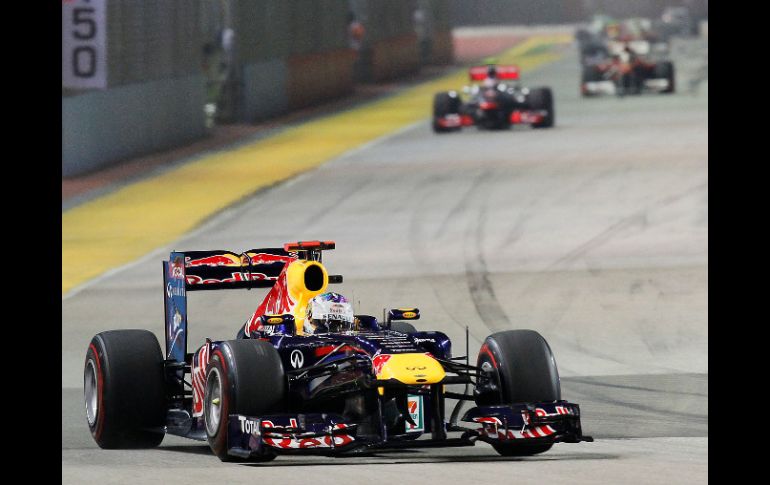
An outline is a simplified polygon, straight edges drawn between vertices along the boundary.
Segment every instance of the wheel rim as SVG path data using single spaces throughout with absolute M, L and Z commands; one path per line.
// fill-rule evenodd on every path
M 99 393 L 97 372 L 93 360 L 89 359 L 86 364 L 84 375 L 84 384 L 85 404 L 88 423 L 91 428 L 96 424 L 99 409 L 98 408 L 98 397 Z
M 216 435 L 221 419 L 222 393 L 222 386 L 219 371 L 216 367 L 212 367 L 211 371 L 207 379 L 204 405 L 205 421 L 206 429 L 209 436 Z
M 500 404 L 504 402 L 503 396 L 502 381 L 499 371 L 489 360 L 485 355 L 481 360 L 481 366 L 482 371 L 479 375 L 478 380 L 479 386 L 483 388 L 490 384 L 497 388 L 494 392 L 490 392 L 486 394 L 485 404 L 489 405 Z

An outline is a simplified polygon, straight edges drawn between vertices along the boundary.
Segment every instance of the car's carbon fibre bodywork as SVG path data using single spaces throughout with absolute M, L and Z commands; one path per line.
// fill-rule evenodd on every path
M 477 378 L 484 370 L 469 364 L 467 356 L 454 357 L 450 337 L 439 331 L 414 331 L 394 326 L 394 321 L 420 319 L 418 308 L 392 309 L 383 322 L 370 315 L 356 315 L 356 329 L 347 332 L 306 335 L 301 328 L 308 299 L 326 290 L 328 283 L 341 282 L 342 276 L 329 275 L 321 262 L 321 250 L 334 249 L 334 242 L 312 242 L 248 251 L 240 255 L 226 251 L 173 252 L 164 265 L 166 329 L 165 369 L 169 404 L 165 432 L 199 440 L 207 439 L 205 405 L 208 372 L 214 355 L 227 351 L 227 341 L 208 340 L 193 353 L 187 353 L 187 291 L 232 288 L 271 288 L 263 303 L 238 333 L 237 339 L 252 339 L 269 343 L 280 357 L 286 384 L 281 410 L 256 416 L 236 413 L 221 417 L 227 421 L 227 455 L 239 458 L 256 458 L 291 452 L 326 453 L 351 453 L 386 447 L 448 446 L 471 445 L 478 440 L 496 444 L 575 442 L 592 440 L 582 435 L 579 406 L 563 400 L 540 402 L 483 405 L 471 408 L 459 419 L 468 425 L 458 425 L 459 405 L 448 420 L 444 409 L 446 398 L 459 399 L 460 404 L 498 391 L 488 378 L 483 385 Z M 454 393 L 447 390 L 450 384 L 463 384 L 474 393 Z M 260 369 L 253 369 L 253 379 L 260 379 Z

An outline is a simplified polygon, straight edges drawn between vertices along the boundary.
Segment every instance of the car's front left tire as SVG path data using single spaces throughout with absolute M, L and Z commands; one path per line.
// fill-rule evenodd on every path
M 228 422 L 230 414 L 238 414 L 257 417 L 272 413 L 279 413 L 283 411 L 286 389 L 286 380 L 281 359 L 276 349 L 268 342 L 250 339 L 224 341 L 213 353 L 208 366 L 204 396 L 204 419 L 208 442 L 215 455 L 223 461 L 241 461 L 241 459 L 228 454 Z M 248 461 L 268 461 L 275 458 L 275 454 L 269 452 L 262 455 L 250 457 Z
M 528 98 L 528 103 L 531 110 L 544 110 L 547 114 L 541 122 L 532 124 L 533 128 L 549 128 L 554 126 L 555 122 L 555 116 L 553 96 L 551 89 L 547 87 L 535 88 L 531 89 Z

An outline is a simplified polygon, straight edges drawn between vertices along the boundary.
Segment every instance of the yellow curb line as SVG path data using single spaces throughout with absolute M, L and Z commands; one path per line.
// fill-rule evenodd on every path
M 354 148 L 429 116 L 434 92 L 457 89 L 466 82 L 467 70 L 461 69 L 444 77 L 410 88 L 395 96 L 290 128 L 274 136 L 226 151 L 218 152 L 148 179 L 128 185 L 114 192 L 66 211 L 62 215 L 62 295 L 113 268 L 123 265 L 173 241 L 200 224 L 203 220 L 260 189 L 317 166 Z M 517 63 L 525 72 L 561 56 L 550 52 L 525 55 L 540 45 L 570 43 L 573 39 L 567 35 L 544 35 L 531 37 L 498 56 L 498 63 Z

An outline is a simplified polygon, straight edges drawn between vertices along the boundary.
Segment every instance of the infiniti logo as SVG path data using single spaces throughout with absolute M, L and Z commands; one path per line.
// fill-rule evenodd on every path
M 416 366 L 412 367 L 406 367 L 406 370 L 413 371 L 421 370 L 425 370 L 426 368 L 426 366 Z
M 303 353 L 299 350 L 294 349 L 290 356 L 290 360 L 292 367 L 297 368 L 302 368 L 304 361 L 304 357 Z

